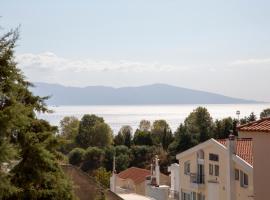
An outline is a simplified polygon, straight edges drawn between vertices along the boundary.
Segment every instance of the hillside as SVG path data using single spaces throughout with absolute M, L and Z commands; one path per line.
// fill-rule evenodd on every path
M 134 105 L 167 104 L 233 104 L 256 103 L 256 101 L 240 99 L 203 91 L 195 90 L 162 84 L 157 84 L 134 87 L 129 87 L 115 88 L 102 86 L 74 87 L 68 87 L 57 84 L 39 83 L 35 83 L 35 87 L 31 90 L 36 94 L 42 96 L 52 96 L 48 101 L 48 104 L 53 105 Z

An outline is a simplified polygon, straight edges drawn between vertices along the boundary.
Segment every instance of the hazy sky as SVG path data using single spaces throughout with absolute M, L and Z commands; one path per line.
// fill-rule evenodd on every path
M 166 83 L 184 87 L 209 91 L 235 97 L 260 100 L 270 101 L 270 0 L 196 0 L 106 0 L 78 0 L 74 1 L 60 0 L 33 1 L 27 0 L 0 0 L 0 25 L 4 28 L 1 32 L 20 25 L 21 36 L 16 52 L 17 60 L 25 74 L 31 81 L 58 83 L 66 85 L 82 86 L 91 85 L 126 86 L 156 83 Z

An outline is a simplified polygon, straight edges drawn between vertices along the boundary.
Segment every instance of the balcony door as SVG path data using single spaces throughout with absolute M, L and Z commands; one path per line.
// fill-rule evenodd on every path
M 200 183 L 204 183 L 204 165 L 202 164 L 198 164 L 197 170 L 198 178 L 198 182 Z
M 219 200 L 219 184 L 214 182 L 208 182 L 208 200 Z

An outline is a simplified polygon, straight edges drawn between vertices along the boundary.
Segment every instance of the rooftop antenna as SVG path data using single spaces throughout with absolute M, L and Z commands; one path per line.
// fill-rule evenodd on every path
M 236 114 L 238 117 L 238 123 L 240 119 L 240 111 L 238 110 L 237 109 Z

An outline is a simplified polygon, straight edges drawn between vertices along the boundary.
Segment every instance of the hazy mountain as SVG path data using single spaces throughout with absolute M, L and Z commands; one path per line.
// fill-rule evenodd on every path
M 31 90 L 37 95 L 44 96 L 52 96 L 48 101 L 48 104 L 53 105 L 128 105 L 137 104 L 141 105 L 148 104 L 210 104 L 251 103 L 256 103 L 256 101 L 234 98 L 212 93 L 184 88 L 162 84 L 157 84 L 134 87 L 129 87 L 115 88 L 102 86 L 76 87 L 68 87 L 57 84 L 39 83 L 35 83 L 35 87 Z

